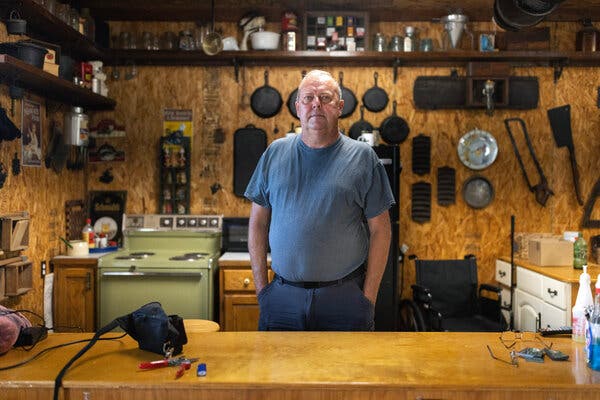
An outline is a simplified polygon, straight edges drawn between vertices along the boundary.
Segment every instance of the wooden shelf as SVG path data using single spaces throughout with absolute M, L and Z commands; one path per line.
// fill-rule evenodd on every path
M 110 65 L 122 65 L 133 62 L 138 65 L 172 66 L 184 65 L 225 66 L 232 65 L 265 66 L 314 66 L 323 65 L 368 66 L 460 66 L 469 62 L 507 62 L 515 66 L 554 66 L 559 64 L 565 66 L 600 66 L 600 53 L 563 52 L 547 51 L 514 51 L 492 52 L 467 51 L 421 52 L 376 52 L 372 51 L 358 52 L 336 51 L 329 52 L 319 51 L 225 51 L 213 56 L 209 56 L 200 51 L 161 50 L 157 51 L 147 50 L 120 50 L 112 49 L 106 51 L 106 63 Z
M 74 58 L 84 60 L 102 60 L 104 56 L 104 51 L 98 48 L 92 40 L 80 33 L 51 13 L 42 5 L 32 0 L 0 0 L 0 7 L 5 5 L 7 10 L 13 8 L 18 10 L 21 18 L 27 20 L 27 34 L 34 38 L 48 42 L 55 43 L 61 46 L 61 51 L 67 53 Z
M 86 109 L 113 109 L 117 103 L 114 100 L 94 93 L 89 89 L 74 85 L 73 83 L 50 74 L 10 56 L 4 54 L 0 54 L 0 81 L 8 85 L 15 85 L 24 89 L 29 90 L 43 97 L 70 105 L 82 107 Z

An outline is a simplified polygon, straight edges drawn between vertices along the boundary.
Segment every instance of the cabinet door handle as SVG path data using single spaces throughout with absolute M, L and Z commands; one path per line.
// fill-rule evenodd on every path
M 558 291 L 557 290 L 553 290 L 549 288 L 548 287 L 547 292 L 551 295 L 549 296 L 553 297 L 558 295 Z
M 86 280 L 85 289 L 87 290 L 91 290 L 91 274 L 92 273 L 88 272 L 86 274 Z
M 246 287 L 249 286 L 250 282 L 250 279 L 249 278 L 245 278 L 243 281 L 243 285 Z
M 501 270 L 500 272 L 499 270 L 499 276 L 502 278 L 506 276 L 506 272 Z

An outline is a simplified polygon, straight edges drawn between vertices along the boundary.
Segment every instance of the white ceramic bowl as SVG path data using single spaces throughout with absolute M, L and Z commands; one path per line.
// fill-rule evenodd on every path
M 256 50 L 277 50 L 279 47 L 280 34 L 278 33 L 267 31 L 260 31 L 252 34 L 251 39 L 252 48 Z

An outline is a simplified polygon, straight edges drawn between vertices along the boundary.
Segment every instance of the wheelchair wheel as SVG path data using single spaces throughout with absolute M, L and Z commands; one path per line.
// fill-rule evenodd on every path
M 399 304 L 399 313 L 398 317 L 399 331 L 425 331 L 425 324 L 421 313 L 417 305 L 411 300 L 407 299 L 402 299 Z

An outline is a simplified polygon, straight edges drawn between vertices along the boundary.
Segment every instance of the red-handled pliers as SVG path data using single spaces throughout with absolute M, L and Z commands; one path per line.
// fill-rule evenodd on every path
M 184 374 L 185 370 L 190 369 L 192 363 L 198 361 L 198 358 L 191 358 L 179 357 L 177 358 L 167 358 L 153 361 L 141 362 L 138 367 L 141 369 L 153 369 L 165 367 L 170 366 L 177 366 L 179 367 L 176 373 L 176 378 L 180 377 Z

